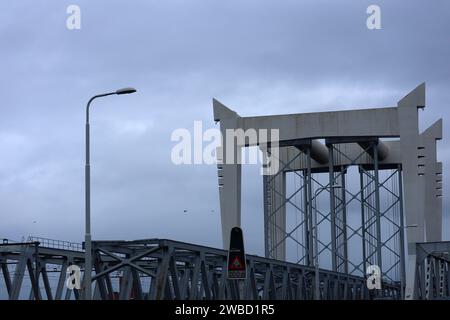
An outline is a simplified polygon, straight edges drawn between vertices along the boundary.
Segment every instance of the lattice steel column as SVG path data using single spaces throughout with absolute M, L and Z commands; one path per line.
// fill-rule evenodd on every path
M 312 214 L 313 216 L 312 207 L 313 196 L 312 193 L 312 180 L 311 157 L 311 151 L 309 147 L 307 150 L 307 176 L 306 180 L 307 196 L 307 210 L 306 214 L 308 218 L 308 232 L 309 236 L 308 257 L 311 267 L 314 263 L 313 240 L 313 231 Z
M 267 207 L 265 211 L 268 213 L 266 218 L 267 224 L 266 231 L 267 229 L 268 257 L 280 260 L 286 260 L 286 244 L 285 240 L 286 228 L 286 177 L 284 171 L 281 171 L 274 176 L 265 180 L 266 196 Z
M 309 213 L 309 206 L 310 201 L 309 194 L 308 190 L 310 190 L 309 186 L 311 182 L 309 175 L 307 170 L 303 170 L 303 175 L 302 179 L 303 183 L 303 202 L 305 229 L 304 237 L 305 247 L 306 265 L 313 266 L 313 255 L 312 242 L 313 244 L 312 235 L 313 237 L 312 230 L 312 221 L 311 217 Z
M 334 168 L 333 145 L 328 146 L 329 154 L 329 182 L 330 206 L 331 242 L 332 271 L 337 271 L 337 253 L 336 244 L 337 240 L 336 223 L 336 212 L 335 195 L 335 191 L 333 187 L 336 185 L 335 181 Z
M 401 165 L 398 165 L 397 172 L 398 170 L 398 188 L 399 186 L 398 194 L 399 198 L 400 224 L 400 267 L 401 276 L 400 274 L 401 280 L 401 298 L 404 299 L 405 297 L 406 275 L 406 271 L 405 262 L 406 258 L 405 245 L 405 227 L 404 223 L 403 202 L 403 187 L 402 170 Z
M 381 228 L 381 223 L 380 200 L 380 189 L 379 173 L 378 150 L 378 146 L 377 148 L 378 143 L 373 143 L 373 148 L 374 170 L 375 194 L 376 224 L 377 246 L 377 263 L 382 273 L 382 254 L 381 247 L 382 249 Z
M 337 192 L 341 192 L 340 210 L 338 211 L 340 214 L 339 232 L 337 234 L 337 247 L 339 255 L 338 256 L 338 262 L 337 269 L 341 272 L 348 273 L 348 256 L 347 221 L 347 212 L 346 189 L 346 168 L 343 166 L 341 166 L 341 186 L 340 190 L 336 190 Z

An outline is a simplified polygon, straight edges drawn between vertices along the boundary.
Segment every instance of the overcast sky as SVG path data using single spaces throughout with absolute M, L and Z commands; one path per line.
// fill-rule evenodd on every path
M 444 118 L 444 137 L 450 136 L 447 124 L 450 113 L 450 2 L 446 0 L 422 1 L 296 1 L 229 0 L 225 1 L 185 0 L 132 1 L 92 0 L 22 0 L 0 2 L 0 215 L 0 237 L 18 239 L 30 235 L 81 242 L 84 234 L 84 108 L 91 95 L 127 86 L 137 87 L 138 91 L 135 95 L 107 97 L 94 102 L 91 113 L 92 125 L 92 222 L 94 239 L 168 238 L 214 246 L 221 246 L 219 201 L 215 166 L 174 166 L 170 157 L 172 131 L 178 128 L 192 129 L 194 120 L 203 120 L 204 128 L 213 127 L 212 98 L 217 98 L 243 116 L 391 106 L 423 81 L 427 83 L 427 108 L 420 113 L 422 130 L 439 118 Z M 262 180 L 257 166 L 243 168 L 243 225 L 249 251 L 263 254 Z M 382 30 L 368 30 L 366 9 L 371 3 L 381 6 Z M 73 3 L 81 7 L 81 30 L 66 29 L 67 7 Z M 450 147 L 440 141 L 438 157 L 444 164 L 444 187 L 449 184 Z M 444 188 L 444 212 L 448 212 L 450 204 Z M 447 240 L 450 233 L 444 230 Z

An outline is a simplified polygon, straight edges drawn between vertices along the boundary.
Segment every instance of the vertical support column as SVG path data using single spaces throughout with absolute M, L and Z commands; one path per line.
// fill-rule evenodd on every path
M 307 150 L 307 189 L 308 212 L 307 210 L 309 226 L 308 224 L 309 232 L 309 243 L 310 245 L 308 249 L 309 249 L 309 260 L 311 267 L 314 263 L 313 241 L 313 237 L 312 212 L 312 181 L 311 158 L 311 151 L 309 147 Z
M 286 185 L 285 172 L 281 170 L 274 176 L 269 178 L 270 182 L 269 183 L 271 203 L 269 207 L 268 220 L 269 248 L 270 258 L 286 261 L 286 241 L 285 237 L 286 233 Z
M 436 145 L 436 141 L 442 139 L 442 118 L 428 128 L 420 135 L 421 141 L 421 145 L 418 149 L 418 166 L 419 174 L 423 174 L 422 179 L 423 180 L 422 191 L 425 197 L 424 210 L 426 242 L 435 242 L 442 241 L 442 209 L 439 202 L 441 201 L 440 195 L 442 186 L 437 176 L 442 172 L 442 168 L 437 161 Z
M 286 210 L 286 174 L 283 170 L 275 179 L 275 186 L 280 193 L 277 193 L 275 198 L 277 205 L 282 207 L 278 211 L 275 216 L 275 220 L 278 227 L 276 230 L 276 235 L 275 239 L 277 247 L 276 254 L 276 259 L 284 261 L 286 260 Z
M 228 251 L 230 234 L 232 227 L 241 227 L 241 160 L 242 146 L 237 143 L 233 130 L 231 130 L 231 134 L 227 134 L 228 129 L 234 129 L 239 128 L 239 116 L 215 100 L 213 101 L 214 109 L 214 117 L 216 121 L 220 121 L 220 127 L 222 138 L 222 146 L 217 149 L 220 207 L 222 232 L 223 248 Z
M 333 187 L 335 184 L 334 169 L 333 148 L 332 144 L 328 146 L 329 152 L 329 185 L 330 205 L 330 209 L 331 231 L 331 246 L 332 268 L 333 271 L 337 271 L 337 254 L 336 241 L 337 243 L 336 234 L 336 218 L 335 195 L 335 191 Z
M 305 232 L 304 233 L 305 253 L 304 253 L 306 257 L 306 265 L 312 266 L 313 260 L 312 262 L 312 257 L 310 255 L 312 242 L 310 238 L 312 233 L 311 229 L 310 228 L 310 221 L 308 213 L 308 191 L 307 170 L 303 170 L 302 172 L 303 176 L 303 198 L 304 220 L 304 228 Z
M 400 218 L 399 216 L 400 221 L 399 226 L 400 224 L 400 237 L 399 241 L 400 245 L 400 265 L 401 295 L 401 299 L 405 299 L 406 270 L 405 272 L 405 258 L 406 260 L 404 236 L 405 232 L 404 220 L 403 207 L 403 191 L 402 170 L 401 165 L 398 165 L 397 174 L 398 174 L 399 198 L 399 208 Z
M 265 252 L 266 257 L 279 260 L 286 260 L 286 178 L 286 174 L 283 167 L 273 175 L 263 176 L 264 194 L 264 202 Z M 264 153 L 270 153 L 270 148 L 260 146 L 261 151 Z M 282 163 L 285 163 L 286 153 L 280 153 L 280 159 Z
M 348 273 L 348 253 L 347 230 L 347 221 L 346 198 L 346 184 L 345 180 L 346 168 L 343 166 L 341 166 L 341 193 L 342 205 L 341 209 L 342 215 L 342 226 L 343 256 L 344 262 L 343 260 L 344 268 L 344 273 Z
M 422 178 L 419 174 L 418 165 L 419 136 L 418 119 L 418 108 L 422 108 L 426 106 L 425 97 L 425 83 L 422 83 L 397 103 L 398 117 L 398 127 L 400 135 L 400 148 L 402 163 L 404 198 L 404 206 L 406 222 L 407 225 L 417 225 L 417 227 L 407 229 L 408 255 L 407 265 L 405 299 L 415 299 L 417 295 L 416 284 L 416 243 L 425 241 L 424 224 L 425 209 L 424 206 L 424 198 L 421 194 Z
M 379 173 L 378 152 L 377 143 L 374 143 L 373 146 L 374 173 L 375 183 L 375 198 L 376 220 L 376 225 L 377 249 L 376 247 L 377 255 L 377 263 L 381 271 L 381 274 L 383 274 L 382 261 L 382 253 L 381 248 L 382 250 L 381 231 L 381 217 L 380 206 L 379 183 Z
M 223 164 L 221 172 L 222 174 L 223 184 L 219 186 L 220 201 L 223 248 L 226 249 L 229 245 L 229 240 L 231 229 L 234 227 L 240 227 L 241 223 L 241 164 Z
M 366 272 L 367 268 L 367 263 L 366 244 L 366 224 L 365 213 L 365 209 L 364 202 L 365 204 L 364 188 L 365 190 L 363 175 L 364 175 L 363 170 L 363 168 L 359 167 L 360 181 L 360 191 L 361 215 L 362 237 L 362 253 L 363 267 L 364 273 Z
M 437 238 L 440 241 L 442 241 L 442 208 L 442 162 L 436 162 L 435 165 L 436 168 L 434 176 L 435 180 L 435 211 L 438 216 L 438 218 L 436 219 L 440 229 Z
M 266 258 L 270 258 L 269 240 L 269 215 L 271 211 L 270 209 L 271 205 L 271 199 L 269 189 L 269 178 L 267 175 L 263 175 L 263 191 L 264 213 L 264 242 L 265 256 Z
M 41 269 L 40 265 L 39 256 L 39 242 L 35 242 L 34 245 L 34 254 L 35 274 L 36 283 L 35 292 L 36 290 L 35 295 L 36 300 L 41 300 L 40 290 L 39 283 L 39 277 Z M 32 269 L 32 265 L 31 263 L 31 267 Z

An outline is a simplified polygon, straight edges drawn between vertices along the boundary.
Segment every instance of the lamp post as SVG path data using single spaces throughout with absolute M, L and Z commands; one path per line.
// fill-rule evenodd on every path
M 319 261 L 318 240 L 318 229 L 317 206 L 317 195 L 324 190 L 330 189 L 330 197 L 332 191 L 336 188 L 343 188 L 339 185 L 332 185 L 329 187 L 327 186 L 316 189 L 314 196 L 314 250 L 315 254 L 314 258 L 315 276 L 315 300 L 320 300 L 320 282 Z M 331 241 L 335 241 L 332 238 Z
M 86 152 L 85 175 L 85 263 L 84 286 L 84 300 L 91 300 L 92 296 L 91 289 L 92 273 L 92 251 L 91 236 L 90 213 L 90 135 L 89 112 L 90 105 L 94 99 L 111 95 L 131 94 L 137 91 L 133 88 L 123 88 L 116 91 L 93 96 L 88 102 L 86 108 Z

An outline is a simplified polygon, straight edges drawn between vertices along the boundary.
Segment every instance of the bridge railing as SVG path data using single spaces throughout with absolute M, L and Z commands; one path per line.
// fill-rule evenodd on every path
M 46 238 L 31 236 L 28 237 L 28 242 L 39 242 L 39 245 L 43 247 L 59 249 L 77 251 L 84 251 L 84 250 L 81 243 L 70 242 L 68 241 L 58 240 Z

